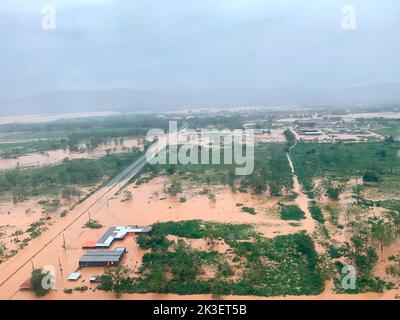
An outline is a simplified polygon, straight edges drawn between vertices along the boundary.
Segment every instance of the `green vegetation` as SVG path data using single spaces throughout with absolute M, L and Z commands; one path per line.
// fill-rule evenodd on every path
M 142 234 L 138 236 L 138 243 L 142 249 L 152 249 L 143 256 L 143 262 L 137 277 L 126 277 L 126 272 L 117 280 L 111 281 L 114 270 L 107 271 L 104 277 L 104 281 L 100 288 L 115 291 L 114 282 L 120 283 L 117 293 L 126 292 L 147 292 L 189 294 L 203 294 L 210 293 L 217 296 L 230 294 L 245 295 L 273 296 L 278 295 L 313 295 L 322 292 L 324 285 L 318 262 L 319 260 L 310 237 L 304 233 L 295 234 L 268 239 L 255 232 L 251 226 L 245 225 L 220 224 L 195 220 L 190 221 L 159 223 L 154 225 L 152 231 L 148 234 Z M 183 238 L 192 239 L 222 239 L 233 249 L 230 254 L 215 252 L 211 246 L 209 251 L 202 251 L 191 248 Z M 204 267 L 216 271 L 212 277 L 204 278 Z M 238 267 L 243 271 L 243 275 L 237 280 L 231 279 Z M 176 242 L 168 241 L 166 235 L 173 235 L 181 238 Z
M 21 155 L 34 152 L 45 152 L 50 150 L 63 149 L 69 149 L 75 151 L 79 149 L 81 143 L 86 142 L 87 148 L 94 148 L 113 139 L 125 137 L 141 136 L 145 136 L 150 129 L 157 128 L 165 130 L 168 128 L 168 119 L 151 115 L 145 115 L 137 116 L 126 115 L 122 116 L 60 120 L 44 123 L 17 123 L 0 125 L 0 140 L 8 142 L 0 145 L 0 157 L 7 158 L 12 158 Z M 30 140 L 25 142 L 18 142 L 22 140 Z M 17 142 L 9 143 L 13 140 Z
M 140 152 L 133 152 L 127 153 L 108 155 L 99 159 L 87 159 L 65 160 L 60 164 L 32 169 L 17 169 L 5 172 L 0 174 L 0 193 L 11 192 L 15 202 L 22 201 L 31 196 L 44 195 L 58 195 L 68 197 L 73 197 L 80 193 L 71 188 L 71 186 L 84 186 L 98 183 L 105 177 L 112 177 L 116 175 L 140 156 Z
M 326 195 L 332 200 L 338 201 L 340 195 L 343 190 L 344 189 L 340 186 L 333 186 L 331 183 L 327 183 L 326 188 Z
M 333 224 L 334 225 L 338 225 L 340 214 L 339 208 L 337 206 L 329 205 L 325 205 L 324 208 L 328 213 L 329 215 L 329 222 Z
M 121 265 L 115 268 L 108 268 L 104 275 L 102 275 L 101 279 L 102 283 L 100 288 L 107 288 L 107 290 L 111 290 L 118 298 L 126 288 L 132 286 L 132 280 L 130 277 L 130 270 L 125 267 Z
M 284 135 L 287 141 L 287 145 L 290 147 L 294 145 L 296 141 L 296 137 L 293 132 L 289 129 L 287 129 L 284 131 Z
M 51 289 L 47 289 L 43 288 L 42 282 L 45 277 L 49 276 L 49 273 L 44 271 L 43 269 L 34 269 L 31 274 L 31 279 L 32 289 L 35 294 L 37 297 L 41 297 L 49 293 Z
M 288 205 L 280 204 L 280 211 L 281 219 L 286 220 L 300 220 L 305 219 L 305 213 L 296 205 Z
M 58 199 L 49 199 L 45 200 L 42 200 L 37 203 L 43 207 L 44 213 L 52 213 L 56 211 L 60 208 L 61 204 L 60 200 Z
M 0 143 L 0 158 L 11 159 L 23 155 L 36 152 L 42 153 L 47 151 L 56 150 L 64 150 L 68 148 L 68 143 L 66 139 L 52 140 L 47 139 L 45 140 L 39 140 L 38 141 L 20 142 L 8 143 L 10 142 L 4 143 Z
M 306 191 L 313 191 L 313 179 L 319 177 L 326 177 L 332 179 L 348 179 L 355 176 L 364 177 L 364 181 L 383 181 L 392 177 L 400 178 L 400 159 L 397 154 L 400 147 L 400 143 L 370 142 L 364 143 L 337 143 L 333 144 L 323 143 L 299 143 L 292 151 L 293 162 L 299 179 Z M 334 199 L 336 197 L 334 189 L 332 195 Z
M 374 119 L 369 121 L 371 124 L 383 126 L 383 128 L 379 129 L 373 130 L 374 133 L 384 136 L 388 138 L 391 137 L 399 137 L 400 135 L 400 124 L 398 120 L 394 119 Z
M 181 182 L 177 176 L 175 176 L 171 178 L 171 183 L 163 189 L 168 194 L 172 196 L 174 196 L 178 195 L 178 193 L 182 192 L 182 186 Z
M 254 215 L 256 214 L 255 209 L 250 207 L 242 207 L 241 210 L 243 211 L 251 214 Z
M 30 234 L 30 238 L 32 238 L 32 239 L 37 237 L 46 229 L 44 228 L 45 222 L 45 218 L 42 218 L 37 221 L 31 224 L 30 225 L 26 231 L 27 232 Z
M 6 246 L 3 242 L 0 242 L 0 256 L 4 256 L 5 255 L 7 251 L 7 247 Z
M 249 189 L 256 194 L 261 194 L 267 190 L 272 196 L 282 196 L 284 193 L 289 194 L 292 187 L 292 179 L 289 164 L 286 157 L 284 144 L 274 143 L 265 143 L 256 146 L 254 155 L 255 159 L 254 170 L 251 175 L 238 177 L 235 173 L 236 164 L 208 164 L 210 165 L 194 164 L 183 165 L 181 164 L 155 165 L 149 166 L 147 170 L 153 175 L 165 174 L 173 177 L 171 184 L 166 188 L 167 193 L 173 195 L 180 192 L 180 185 L 182 180 L 188 180 L 195 183 L 209 185 L 229 185 L 235 192 L 237 189 L 241 192 L 248 192 Z M 220 158 L 224 159 L 224 151 L 220 151 Z M 199 147 L 199 159 L 202 150 Z M 201 163 L 200 158 L 198 163 Z
M 377 249 L 380 250 L 383 258 L 383 247 L 391 244 L 398 236 L 398 231 L 400 222 L 399 213 L 391 212 L 386 219 L 381 218 L 371 217 L 365 220 L 354 220 L 350 222 L 352 233 L 350 240 L 344 243 L 336 254 L 337 256 L 344 257 L 347 263 L 355 267 L 356 271 L 356 288 L 345 290 L 341 287 L 340 280 L 344 273 L 341 273 L 342 263 L 337 263 L 337 272 L 342 275 L 335 278 L 336 291 L 350 293 L 371 292 L 383 292 L 384 290 L 393 288 L 393 284 L 383 280 L 374 276 L 374 270 L 379 260 Z M 386 267 L 387 273 L 395 277 L 398 269 L 398 258 L 392 257 L 388 259 L 394 263 Z
M 309 208 L 312 218 L 317 221 L 321 223 L 324 223 L 324 217 L 322 212 L 320 208 L 315 201 L 312 201 L 310 204 Z
M 84 226 L 86 228 L 95 229 L 99 229 L 103 227 L 101 223 L 97 220 L 93 220 L 91 219 L 87 221 Z
M 123 197 L 122 202 L 124 202 L 132 200 L 133 196 L 132 192 L 128 190 L 124 190 L 123 193 Z
M 80 287 L 76 287 L 72 290 L 80 292 L 84 292 L 88 290 L 88 287 L 86 286 L 78 286 Z
M 393 277 L 400 279 L 400 254 L 397 254 L 397 255 L 389 257 L 389 261 L 391 261 L 391 264 L 390 264 L 386 267 L 385 272 Z

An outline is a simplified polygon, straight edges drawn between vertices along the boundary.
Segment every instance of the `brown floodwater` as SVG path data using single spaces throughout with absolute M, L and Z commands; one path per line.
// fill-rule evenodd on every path
M 103 117 L 116 115 L 120 115 L 122 113 L 111 111 L 105 111 L 103 112 L 93 112 L 71 113 L 55 114 L 51 115 L 47 114 L 37 114 L 16 116 L 0 117 L 0 124 L 19 123 L 41 123 L 53 121 L 63 119 L 86 118 L 95 117 Z
M 98 220 L 103 226 L 102 230 L 82 228 L 89 217 L 88 213 L 78 216 L 95 201 L 104 190 L 100 191 L 78 206 L 65 217 L 55 222 L 48 231 L 32 241 L 31 245 L 9 260 L 0 265 L 0 299 L 37 299 L 31 292 L 18 291 L 19 286 L 29 277 L 32 267 L 53 266 L 56 272 L 56 289 L 42 299 L 116 299 L 111 293 L 98 290 L 88 280 L 91 275 L 98 275 L 104 272 L 104 268 L 85 268 L 81 270 L 82 278 L 75 282 L 69 282 L 67 278 L 69 274 L 77 269 L 79 257 L 85 252 L 81 247 L 85 241 L 98 240 L 108 227 L 119 225 L 150 225 L 156 222 L 175 221 L 199 219 L 224 223 L 250 223 L 266 236 L 275 236 L 279 232 L 285 234 L 302 230 L 313 232 L 315 224 L 308 210 L 308 198 L 302 194 L 296 177 L 294 177 L 295 191 L 299 193 L 296 203 L 306 212 L 306 218 L 299 227 L 293 227 L 268 210 L 277 205 L 277 200 L 263 196 L 257 197 L 243 193 L 234 193 L 226 188 L 216 188 L 213 192 L 216 196 L 216 202 L 210 201 L 206 195 L 199 195 L 195 186 L 184 188 L 187 201 L 181 204 L 178 199 L 171 197 L 166 198 L 162 191 L 167 180 L 163 178 L 156 178 L 145 184 L 128 186 L 134 197 L 129 201 L 122 201 L 123 195 L 110 197 L 108 203 L 104 199 L 90 209 L 90 218 Z M 383 294 L 337 295 L 332 293 L 332 285 L 328 282 L 324 292 L 317 296 L 294 296 L 278 297 L 228 296 L 223 299 L 394 299 L 399 290 L 388 291 Z M 124 240 L 113 244 L 112 248 L 123 245 L 128 251 L 123 263 L 134 271 L 138 270 L 145 252 L 136 245 L 135 236 L 129 236 Z M 195 295 L 183 296 L 172 294 L 124 294 L 120 299 L 213 299 L 212 295 Z M 64 288 L 74 288 L 78 286 L 88 286 L 89 290 L 83 293 L 77 292 L 70 294 L 64 293 Z M 246 206 L 255 208 L 257 215 L 252 215 L 242 211 L 236 203 L 242 203 Z M 203 239 L 198 240 L 187 240 L 196 248 L 204 248 L 209 245 Z M 229 248 L 222 243 L 216 245 L 221 252 Z M 66 250 L 63 249 L 63 237 L 66 242 Z
M 59 149 L 57 150 L 51 150 L 44 153 L 34 153 L 20 156 L 15 159 L 0 159 L 0 170 L 9 170 L 18 166 L 21 167 L 36 167 L 56 164 L 62 162 L 65 158 L 74 159 L 88 159 L 97 158 L 106 155 L 109 150 L 112 153 L 120 152 L 135 147 L 143 149 L 143 144 L 136 138 L 130 138 L 124 140 L 122 144 L 116 144 L 113 140 L 108 142 L 106 145 L 102 144 L 95 149 L 82 152 L 72 152 L 68 150 Z

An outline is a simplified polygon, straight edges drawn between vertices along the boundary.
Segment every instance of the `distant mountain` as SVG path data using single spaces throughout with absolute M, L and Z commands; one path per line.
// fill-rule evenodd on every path
M 400 83 L 388 83 L 333 90 L 298 87 L 267 89 L 223 89 L 174 92 L 175 91 L 121 89 L 103 90 L 86 90 L 50 92 L 28 97 L 16 99 L 0 100 L 0 116 L 28 114 L 46 114 L 103 111 L 141 112 L 146 111 L 160 111 L 169 109 L 222 107 L 294 105 L 354 104 L 363 103 L 367 104 L 380 103 L 400 103 Z

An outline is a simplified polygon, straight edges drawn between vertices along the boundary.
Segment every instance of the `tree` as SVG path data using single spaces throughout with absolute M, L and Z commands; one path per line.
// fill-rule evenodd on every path
M 400 232 L 400 212 L 390 211 L 388 214 L 388 216 L 392 223 L 394 231 L 394 237 L 397 238 Z
M 296 141 L 296 137 L 290 129 L 286 129 L 283 133 L 287 141 L 287 144 L 289 147 L 294 145 L 295 141 Z
M 339 200 L 340 193 L 342 192 L 342 187 L 339 186 L 335 187 L 329 182 L 327 185 L 326 190 L 326 195 L 331 199 L 337 201 Z
M 128 201 L 132 200 L 133 196 L 131 191 L 127 190 L 125 190 L 123 194 L 123 201 Z
M 370 220 L 371 226 L 371 236 L 372 240 L 376 240 L 377 241 L 381 251 L 382 257 L 383 260 L 383 247 L 390 244 L 393 240 L 393 232 L 392 227 L 390 223 L 386 222 L 382 219 L 372 219 Z
M 35 294 L 37 297 L 41 297 L 49 293 L 50 289 L 51 288 L 44 288 L 43 283 L 43 279 L 48 276 L 49 276 L 49 272 L 46 272 L 42 269 L 34 269 L 31 274 L 31 281 L 32 289 Z
M 352 246 L 346 241 L 342 250 L 344 252 L 344 256 L 348 258 L 351 264 L 354 264 L 361 278 L 365 278 L 367 279 L 371 277 L 373 273 L 374 268 L 378 261 L 378 256 L 374 248 L 370 247 L 364 247 L 361 251 Z
M 176 259 L 171 271 L 176 281 L 182 282 L 186 282 L 190 280 L 194 280 L 201 271 L 201 263 L 196 251 L 195 251 L 190 247 L 186 245 L 184 241 L 180 240 L 174 247 L 174 253 L 178 259 Z
M 361 200 L 362 196 L 362 186 L 360 185 L 354 185 L 352 189 L 356 197 L 358 203 Z
M 102 280 L 104 288 L 110 290 L 119 298 L 124 291 L 130 287 L 132 283 L 132 279 L 130 278 L 131 270 L 124 266 L 121 265 L 116 267 L 110 268 L 102 275 Z
M 210 246 L 213 249 L 215 245 L 215 240 L 218 238 L 219 234 L 218 230 L 213 226 L 210 226 L 207 237 L 207 242 Z
M 178 193 L 182 192 L 182 186 L 180 180 L 176 177 L 175 176 L 171 178 L 171 182 L 170 184 L 165 190 L 168 194 L 172 196 L 176 196 Z
M 166 282 L 166 278 L 163 267 L 160 265 L 155 265 L 151 272 L 146 279 L 146 281 L 151 291 L 155 292 L 159 292 L 162 291 L 165 286 Z
M 208 198 L 211 202 L 215 203 L 216 202 L 216 198 L 215 194 L 211 193 L 208 194 Z
M 0 242 L 0 256 L 4 256 L 7 250 L 7 249 L 6 245 L 2 242 Z
M 319 201 L 321 201 L 322 197 L 324 192 L 323 193 L 323 188 L 320 186 L 315 186 L 313 190 L 313 191 L 315 198 Z
M 398 255 L 389 258 L 390 261 L 391 259 L 392 264 L 387 266 L 385 269 L 385 272 L 390 275 L 396 278 L 400 278 L 400 254 L 396 254 Z
M 373 171 L 366 171 L 363 176 L 363 181 L 366 182 L 377 182 L 381 181 L 381 177 L 375 172 Z

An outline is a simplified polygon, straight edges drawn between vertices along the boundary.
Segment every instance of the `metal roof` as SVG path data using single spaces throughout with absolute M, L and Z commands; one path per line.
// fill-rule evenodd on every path
M 81 277 L 81 273 L 79 272 L 74 272 L 70 274 L 68 278 L 68 280 L 72 281 L 76 281 L 77 280 Z
M 125 253 L 126 252 L 126 248 L 120 247 L 113 251 L 96 251 L 92 250 L 88 251 L 81 257 L 79 261 L 82 262 L 102 261 L 107 262 L 118 262 Z
M 116 256 L 121 255 L 121 252 L 113 251 L 89 251 L 85 253 L 84 256 Z
M 110 247 L 113 241 L 116 240 L 121 240 L 125 238 L 128 233 L 146 233 L 151 231 L 153 229 L 150 227 L 143 227 L 121 226 L 117 226 L 115 227 L 110 227 L 98 241 L 95 246 L 99 248 Z
M 113 255 L 115 256 L 110 255 L 108 256 L 82 256 L 79 261 L 82 262 L 117 262 L 120 260 L 121 256 L 122 255 Z

